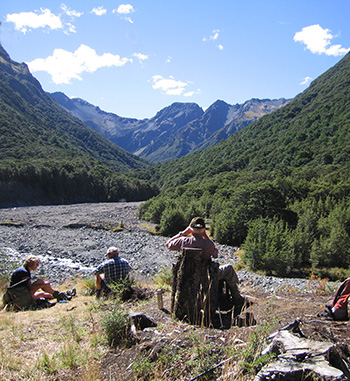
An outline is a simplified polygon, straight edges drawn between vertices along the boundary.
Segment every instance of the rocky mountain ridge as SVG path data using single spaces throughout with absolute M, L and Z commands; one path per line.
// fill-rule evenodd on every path
M 80 98 L 71 99 L 59 92 L 50 94 L 61 106 L 98 132 L 122 148 L 151 162 L 163 162 L 184 156 L 192 152 L 215 144 L 231 135 L 235 132 L 265 115 L 285 105 L 289 101 L 283 98 L 271 100 L 267 99 L 251 99 L 242 104 L 231 105 L 221 100 L 217 100 L 205 111 L 195 103 L 184 103 L 176 102 L 161 110 L 153 118 L 140 120 L 131 118 L 124 118 L 112 113 L 106 112 Z

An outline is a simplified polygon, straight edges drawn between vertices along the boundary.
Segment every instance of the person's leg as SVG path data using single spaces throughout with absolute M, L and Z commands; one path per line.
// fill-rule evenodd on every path
M 239 280 L 237 275 L 235 271 L 232 266 L 233 265 L 223 265 L 219 267 L 218 276 L 218 280 L 225 280 L 231 292 L 233 300 L 235 304 L 241 303 L 244 299 L 241 295 L 238 286 Z
M 51 286 L 50 282 L 49 281 L 45 281 L 41 279 L 36 280 L 38 281 L 33 282 L 30 286 L 30 290 L 32 295 L 35 300 L 41 298 L 54 299 L 53 294 L 55 291 Z M 38 290 L 42 290 L 43 291 L 38 291 Z
M 43 298 L 46 299 L 52 299 L 54 298 L 52 294 L 44 292 L 45 291 L 38 291 L 33 294 L 32 295 L 33 299 L 36 300 Z
M 108 286 L 104 278 L 103 278 L 101 282 L 101 288 L 104 295 L 106 296 L 112 292 L 111 288 Z
M 30 285 L 30 289 L 32 296 L 34 300 L 37 300 L 41 298 L 50 299 L 54 299 L 55 297 L 58 301 L 63 300 L 71 300 L 72 297 L 67 295 L 63 292 L 58 291 L 53 289 L 49 281 L 45 281 L 41 279 L 38 279 L 38 280 L 34 282 Z
M 253 303 L 241 295 L 238 286 L 239 280 L 237 275 L 235 271 L 231 265 L 223 265 L 219 267 L 218 276 L 219 280 L 225 280 L 230 290 L 232 297 L 232 301 L 235 307 L 234 310 L 234 317 L 238 316 L 241 312 L 243 308 L 249 307 Z
M 103 274 L 99 274 L 97 275 L 96 276 L 96 296 L 98 299 L 101 295 L 102 289 L 102 283 L 104 276 Z

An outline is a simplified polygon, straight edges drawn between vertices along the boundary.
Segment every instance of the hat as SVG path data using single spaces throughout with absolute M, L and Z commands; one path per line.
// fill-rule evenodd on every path
M 190 224 L 190 227 L 193 228 L 204 229 L 205 227 L 205 222 L 203 218 L 199 217 L 194 217 L 196 218 L 193 218 Z
M 115 252 L 119 252 L 118 251 L 117 247 L 111 246 L 113 247 L 109 247 L 107 250 L 106 256 L 107 255 Z

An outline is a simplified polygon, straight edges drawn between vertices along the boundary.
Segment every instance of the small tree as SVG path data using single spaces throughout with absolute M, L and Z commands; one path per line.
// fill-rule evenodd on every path
M 185 229 L 187 225 L 185 218 L 183 213 L 176 209 L 174 209 L 170 207 L 168 207 L 163 213 L 160 222 L 161 227 L 160 232 L 161 234 L 166 236 L 170 236 L 174 235 L 180 231 Z
M 286 276 L 291 272 L 294 265 L 293 253 L 288 242 L 290 232 L 282 220 L 277 220 L 276 218 L 270 219 L 259 218 L 259 219 L 252 221 L 249 225 L 249 231 L 245 242 L 243 245 L 244 253 L 242 257 L 243 261 L 248 264 L 252 270 L 260 270 L 265 271 L 269 274 L 280 276 Z

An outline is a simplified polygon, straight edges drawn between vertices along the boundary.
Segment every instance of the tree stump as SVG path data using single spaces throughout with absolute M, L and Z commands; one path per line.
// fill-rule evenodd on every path
M 215 320 L 217 320 L 216 311 L 218 307 L 218 288 L 219 286 L 217 278 L 218 269 L 219 265 L 203 257 L 201 249 L 189 248 L 184 248 L 173 268 L 172 292 L 171 311 L 175 317 L 181 320 L 186 320 L 192 324 L 206 326 L 215 325 Z

